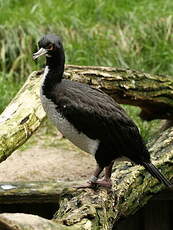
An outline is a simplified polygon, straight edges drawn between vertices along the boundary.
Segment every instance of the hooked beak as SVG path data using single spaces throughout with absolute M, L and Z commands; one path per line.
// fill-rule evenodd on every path
M 47 50 L 43 48 L 40 48 L 37 52 L 33 54 L 33 58 L 34 60 L 41 56 L 46 54 L 47 52 Z

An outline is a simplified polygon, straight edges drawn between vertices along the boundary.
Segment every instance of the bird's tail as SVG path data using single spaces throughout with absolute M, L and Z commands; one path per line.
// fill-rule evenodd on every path
M 164 176 L 159 170 L 160 169 L 158 169 L 151 163 L 149 163 L 143 162 L 143 166 L 150 172 L 150 174 L 156 178 L 161 182 L 167 186 L 167 187 L 172 188 L 173 188 L 173 186 L 170 181 L 166 178 Z

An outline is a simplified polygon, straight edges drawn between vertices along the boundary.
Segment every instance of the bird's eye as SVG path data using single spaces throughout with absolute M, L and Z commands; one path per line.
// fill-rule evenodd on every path
M 48 50 L 53 50 L 54 49 L 54 45 L 51 43 L 45 48 Z

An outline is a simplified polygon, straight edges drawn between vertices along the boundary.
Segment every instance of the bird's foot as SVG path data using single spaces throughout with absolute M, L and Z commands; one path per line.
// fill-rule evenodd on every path
M 79 189 L 92 188 L 92 189 L 97 187 L 100 186 L 98 187 L 112 188 L 112 183 L 111 179 L 108 179 L 104 178 L 99 180 L 98 180 L 95 182 L 88 181 L 84 184 L 75 186 L 74 187 Z
M 85 184 L 79 185 L 74 186 L 74 188 L 81 189 L 90 188 L 94 188 L 96 185 L 97 184 L 90 181 L 87 181 Z
M 111 188 L 112 187 L 112 183 L 111 179 L 110 179 L 102 178 L 104 179 L 97 180 L 95 183 L 100 186 L 102 187 Z
M 91 177 L 86 183 L 86 184 L 74 186 L 77 188 L 94 188 L 96 185 L 96 181 L 99 179 L 94 175 L 92 176 Z

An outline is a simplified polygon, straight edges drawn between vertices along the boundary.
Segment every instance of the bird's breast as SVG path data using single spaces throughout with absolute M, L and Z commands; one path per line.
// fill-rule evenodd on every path
M 56 110 L 57 105 L 51 101 L 51 99 L 46 98 L 46 96 L 41 93 L 41 101 L 44 109 L 48 117 L 63 135 L 68 139 L 74 144 L 84 151 L 89 153 L 95 155 L 96 152 L 99 145 L 99 140 L 92 139 L 90 138 L 82 132 L 79 132 L 63 115 Z

